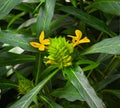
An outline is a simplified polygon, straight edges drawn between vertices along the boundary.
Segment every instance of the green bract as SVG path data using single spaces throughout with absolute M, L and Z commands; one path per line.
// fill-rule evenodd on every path
M 49 64 L 54 64 L 58 67 L 60 68 L 72 65 L 72 60 L 71 53 L 73 52 L 73 48 L 74 48 L 72 43 L 67 42 L 65 38 L 61 37 L 59 37 L 57 38 L 51 39 L 50 42 L 50 47 L 49 45 L 48 50 L 49 56 L 46 58 L 50 59 L 48 61 L 51 63 Z
M 24 79 L 26 80 L 19 80 L 18 90 L 19 94 L 25 94 L 31 90 L 34 86 L 33 87 L 33 82 L 28 80 L 29 79 Z
M 28 92 L 33 88 L 34 88 L 33 82 L 28 79 L 27 79 L 19 73 L 16 73 L 18 78 L 18 90 L 19 94 L 26 94 Z

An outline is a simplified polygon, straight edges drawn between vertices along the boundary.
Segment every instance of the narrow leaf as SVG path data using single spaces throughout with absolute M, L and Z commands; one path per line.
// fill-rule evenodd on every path
M 0 42 L 2 42 L 8 44 L 12 46 L 16 46 L 15 47 L 17 46 L 23 49 L 28 51 L 32 51 L 37 52 L 37 50 L 30 46 L 29 41 L 30 40 L 21 34 L 17 34 L 9 32 L 6 32 L 0 31 Z
M 22 2 L 29 3 L 37 3 L 43 0 L 22 0 Z
M 49 106 L 49 107 L 54 108 L 63 108 L 63 107 L 55 102 L 51 99 L 47 97 L 43 96 L 40 96 L 41 99 L 46 102 Z
M 1 19 L 7 15 L 15 6 L 22 2 L 22 0 L 0 0 L 0 19 Z
M 33 56 L 22 54 L 18 54 L 7 52 L 3 52 L 5 53 L 1 53 L 0 56 L 0 66 L 14 65 L 17 64 L 28 62 L 34 61 L 35 59 L 35 57 Z
M 78 67 L 70 68 L 66 68 L 64 71 L 64 72 L 67 76 L 68 79 L 78 91 L 79 93 L 91 108 L 104 108 L 105 106 L 101 99 L 97 96 L 95 91 L 89 83 L 81 68 L 77 66 Z
M 36 23 L 36 18 L 33 18 L 29 19 L 23 23 L 18 27 L 18 30 L 22 28 L 27 27 L 35 23 Z
M 114 35 L 115 37 L 115 33 L 112 32 L 103 21 L 93 16 L 89 15 L 89 14 L 84 12 L 79 9 L 73 7 L 67 6 L 63 6 L 65 7 L 61 7 L 61 10 L 68 13 L 73 15 L 85 22 L 87 24 L 95 28 L 96 29 L 100 30 L 100 31 L 104 32 L 113 37 Z
M 84 52 L 81 54 L 85 54 L 100 53 L 115 54 L 120 54 L 120 36 L 115 36 L 117 37 L 102 40 L 102 41 L 95 44 L 89 48 Z
M 114 95 L 120 99 L 120 90 L 103 90 L 104 93 L 109 93 Z
M 68 81 L 64 88 L 60 88 L 52 92 L 52 95 L 56 97 L 62 98 L 66 98 L 65 99 L 72 102 L 77 100 L 84 101 L 84 100 L 77 90 L 76 91 L 76 87 L 75 89 L 73 85 L 70 85 L 72 84 Z
M 120 78 L 120 74 L 115 74 L 117 75 L 113 75 L 109 76 L 98 83 L 94 86 L 97 91 L 98 91 L 106 87 L 107 85 Z
M 45 7 L 43 7 L 41 6 L 37 20 L 37 32 L 39 36 L 39 34 L 42 30 L 46 30 L 45 31 L 47 34 L 48 35 L 50 31 L 49 32 L 50 26 L 50 24 L 53 16 L 54 10 L 54 8 L 56 0 L 46 0 L 45 5 Z
M 0 78 L 0 89 L 11 88 L 17 88 L 18 87 L 16 83 L 15 85 L 15 83 L 11 81 L 6 79 Z
M 92 7 L 100 10 L 107 13 L 120 16 L 120 0 L 95 0 L 95 2 L 91 5 Z
M 8 108 L 28 108 L 30 104 L 33 100 L 34 98 L 43 87 L 54 75 L 59 71 L 57 70 L 56 70 L 52 73 L 38 84 L 38 85 L 31 90 L 19 100 L 14 104 Z
M 83 67 L 83 70 L 84 72 L 90 70 L 94 69 L 94 68 L 98 67 L 99 63 L 97 62 L 96 62 L 89 60 L 83 59 L 81 59 L 77 61 L 76 64 L 79 65 L 83 65 L 84 64 L 88 66 Z

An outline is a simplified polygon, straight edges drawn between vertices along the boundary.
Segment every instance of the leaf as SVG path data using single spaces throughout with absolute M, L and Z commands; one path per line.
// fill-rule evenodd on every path
M 91 70 L 97 67 L 98 67 L 99 63 L 97 62 L 96 62 L 89 60 L 83 59 L 81 59 L 76 62 L 77 65 L 81 65 L 84 64 L 88 66 L 83 67 L 83 71 L 85 72 L 86 71 Z
M 30 4 L 24 3 L 22 3 L 15 7 L 16 11 L 17 10 L 28 13 L 32 13 L 34 10 L 34 6 L 31 6 Z M 11 14 L 12 14 L 12 13 L 11 12 Z M 14 13 L 14 15 L 15 15 L 15 14 Z
M 22 2 L 29 3 L 37 3 L 43 0 L 22 0 Z
M 17 34 L 9 32 L 0 31 L 0 42 L 7 43 L 5 44 L 10 44 L 12 46 L 17 46 L 23 49 L 28 51 L 32 51 L 37 52 L 37 49 L 34 49 L 34 48 L 30 46 L 29 41 L 30 40 L 21 34 Z
M 0 66 L 2 66 L 13 65 L 27 62 L 31 62 L 35 60 L 35 57 L 34 56 L 26 55 L 28 54 L 24 55 L 26 54 L 18 54 L 7 52 L 3 53 L 1 53 L 0 56 Z
M 40 98 L 44 101 L 52 108 L 63 108 L 63 107 L 55 102 L 51 99 L 47 97 L 43 96 L 40 96 Z
M 77 1 L 75 0 L 70 0 L 70 1 L 74 7 L 77 7 Z
M 84 55 L 85 54 L 100 53 L 115 54 L 120 54 L 120 36 L 115 36 L 117 37 L 105 39 L 95 44 L 89 48 L 84 52 L 82 54 Z
M 1 19 L 7 15 L 15 6 L 22 2 L 22 0 L 0 0 L 0 19 Z
M 36 23 L 36 18 L 33 18 L 29 19 L 23 23 L 18 27 L 18 30 L 24 27 L 27 27 L 31 25 Z
M 17 88 L 18 87 L 17 84 L 12 81 L 6 79 L 0 78 L 0 89 L 11 88 Z
M 43 80 L 35 87 L 31 90 L 19 100 L 14 104 L 8 108 L 28 108 L 31 103 L 32 102 L 34 98 L 39 92 L 48 81 L 59 71 L 57 70 L 56 70 L 53 72 L 47 77 Z
M 56 0 L 46 0 L 45 5 L 45 7 L 42 7 L 42 5 L 39 11 L 39 14 L 37 20 L 37 32 L 38 36 L 39 34 L 42 30 L 45 30 L 45 33 L 48 35 L 50 31 L 49 32 L 50 28 L 50 24 L 54 13 L 54 9 Z
M 112 94 L 119 98 L 120 100 L 120 90 L 103 90 L 103 92 Z
M 104 108 L 105 106 L 101 99 L 97 96 L 95 91 L 89 83 L 81 68 L 77 66 L 76 67 L 70 68 L 66 68 L 62 71 L 68 76 L 66 76 L 67 78 L 73 85 L 78 91 L 79 93 L 82 97 L 87 103 L 91 108 Z
M 24 15 L 25 15 L 25 12 L 23 12 L 18 14 L 17 14 L 13 17 L 12 17 L 11 21 L 9 21 L 7 28 L 11 28 L 9 27 L 17 20 Z
M 75 89 L 73 85 L 72 86 L 70 82 L 67 82 L 67 83 L 64 88 L 60 88 L 56 90 L 54 90 L 51 94 L 56 97 L 62 98 L 66 98 L 65 99 L 72 102 L 77 100 L 84 101 L 84 100 L 76 89 Z
M 120 0 L 95 0 L 95 2 L 91 5 L 92 7 L 100 10 L 106 13 L 107 13 L 120 16 Z
M 117 74 L 109 76 L 98 83 L 94 86 L 96 90 L 97 91 L 101 90 L 107 86 L 109 84 L 120 78 L 120 74 Z
M 50 28 L 52 31 L 56 31 L 55 30 L 60 28 L 61 27 L 65 25 L 63 24 L 66 24 L 68 20 L 66 22 L 65 17 L 66 19 L 68 15 L 61 15 L 63 16 L 59 15 L 56 15 L 56 19 L 54 19 L 51 23 Z
M 95 28 L 96 29 L 106 33 L 112 37 L 116 35 L 115 33 L 111 31 L 105 23 L 101 20 L 93 16 L 89 15 L 89 14 L 84 12 L 79 9 L 72 7 L 68 6 L 64 6 L 59 9 L 61 10 L 68 13 L 73 15 L 85 22 L 87 24 Z

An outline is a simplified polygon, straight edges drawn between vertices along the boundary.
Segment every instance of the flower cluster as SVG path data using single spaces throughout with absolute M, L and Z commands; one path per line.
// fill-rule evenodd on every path
M 27 79 L 21 79 L 23 80 L 19 80 L 18 89 L 19 94 L 25 94 L 29 92 L 32 88 L 34 88 L 33 82 Z
M 46 63 L 49 64 L 54 64 L 59 67 L 61 68 L 64 67 L 72 65 L 72 59 L 71 55 L 73 52 L 74 47 L 75 47 L 80 44 L 83 43 L 87 43 L 91 41 L 86 37 L 85 37 L 82 39 L 81 40 L 82 36 L 82 32 L 80 30 L 76 30 L 75 32 L 76 36 L 69 35 L 67 36 L 72 38 L 72 43 L 70 43 L 67 41 L 66 40 L 66 39 L 62 37 L 55 38 L 48 40 L 50 39 L 44 39 L 44 31 L 42 31 L 39 37 L 39 43 L 37 42 L 30 42 L 31 46 L 32 46 L 39 49 L 41 51 L 45 51 L 43 50 L 48 49 L 49 56 L 46 58 L 48 59 Z
M 72 65 L 72 59 L 71 55 L 73 51 L 73 44 L 67 42 L 65 38 L 61 37 L 59 37 L 57 38 L 51 39 L 50 43 L 51 42 L 48 49 L 49 56 L 46 58 L 48 59 L 47 64 L 53 64 L 60 68 Z

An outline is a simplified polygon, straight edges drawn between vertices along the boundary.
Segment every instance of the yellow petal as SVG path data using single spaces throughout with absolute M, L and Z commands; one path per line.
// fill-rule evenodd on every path
M 45 50 L 45 46 L 42 44 L 40 44 L 39 49 L 40 51 L 44 51 Z
M 39 48 L 40 47 L 40 43 L 34 42 L 30 42 L 30 45 L 36 48 Z
M 74 38 L 75 36 L 70 35 L 66 35 L 69 37 Z
M 44 39 L 41 43 L 41 44 L 48 45 L 50 44 L 50 40 L 48 39 Z
M 39 42 L 41 43 L 44 39 L 44 31 L 42 31 L 39 37 Z
M 91 41 L 86 37 L 85 37 L 79 41 L 79 44 L 83 43 L 87 43 Z
M 73 44 L 76 40 L 76 37 L 71 35 L 67 35 L 67 36 L 72 38 L 72 39 Z
M 82 32 L 79 30 L 75 30 L 75 32 L 77 40 L 80 40 L 82 36 Z

